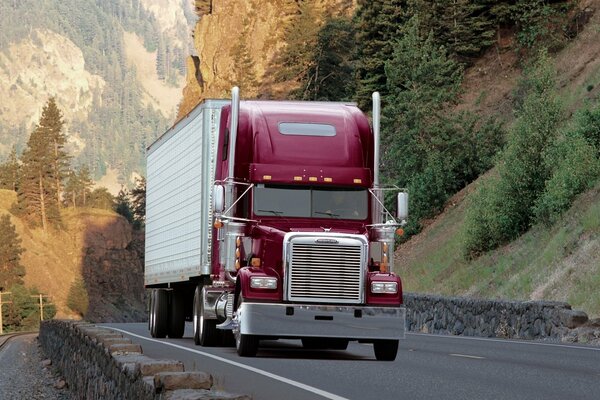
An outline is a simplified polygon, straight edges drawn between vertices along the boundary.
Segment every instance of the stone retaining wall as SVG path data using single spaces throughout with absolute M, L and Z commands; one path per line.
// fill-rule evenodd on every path
M 43 322 L 40 328 L 39 340 L 44 351 L 61 372 L 76 397 L 89 400 L 98 399 L 205 399 L 250 400 L 250 396 L 233 394 L 211 390 L 213 380 L 210 374 L 203 372 L 185 372 L 182 362 L 171 360 L 156 360 L 143 355 L 140 345 L 134 344 L 120 333 L 106 328 L 100 328 L 83 322 L 52 320 Z
M 541 339 L 600 344 L 600 320 L 589 321 L 586 313 L 572 309 L 569 304 L 561 302 L 535 301 L 520 302 L 514 301 L 488 300 L 405 293 L 404 302 L 407 309 L 407 330 L 416 332 L 457 335 L 525 339 Z

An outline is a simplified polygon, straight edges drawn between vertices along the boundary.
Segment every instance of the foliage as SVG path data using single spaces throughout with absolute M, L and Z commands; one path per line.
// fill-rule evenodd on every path
M 87 204 L 89 207 L 102 209 L 107 210 L 113 210 L 115 202 L 114 196 L 104 187 L 98 187 L 92 191 L 89 197 L 89 201 Z
M 250 98 L 257 97 L 259 83 L 256 76 L 255 65 L 250 51 L 251 47 L 249 41 L 253 39 L 249 33 L 249 22 L 246 17 L 243 24 L 243 32 L 239 41 L 231 48 L 231 56 L 233 63 L 231 73 L 231 78 L 233 85 L 237 85 L 240 89 L 240 91 Z
M 546 161 L 546 165 L 551 172 L 549 179 L 545 182 L 545 188 L 541 196 L 537 198 L 533 210 L 537 221 L 550 225 L 555 223 L 558 219 L 571 205 L 577 195 L 594 185 L 600 176 L 600 158 L 598 158 L 596 149 L 588 143 L 578 130 L 568 132 L 550 147 Z
M 575 119 L 575 126 L 576 132 L 587 140 L 589 144 L 595 148 L 597 157 L 600 157 L 600 103 L 593 107 L 585 107 L 576 114 Z
M 449 108 L 457 97 L 462 79 L 462 69 L 456 62 L 449 58 L 445 49 L 436 44 L 431 33 L 427 35 L 421 34 L 418 18 L 411 18 L 394 47 L 393 58 L 387 63 L 385 69 L 388 85 L 389 99 L 383 110 L 384 128 L 382 133 L 383 149 L 383 173 L 388 182 L 409 188 L 411 215 L 407 232 L 411 234 L 419 231 L 421 220 L 432 216 L 440 211 L 447 198 L 483 173 L 491 166 L 493 157 L 500 147 L 503 135 L 501 126 L 492 120 L 481 122 L 474 114 L 450 112 Z
M 3 295 L 3 300 L 8 300 L 12 302 L 3 306 L 3 321 L 8 331 L 24 331 L 38 329 L 40 321 L 40 302 L 39 298 L 40 292 L 34 288 L 29 289 L 22 285 L 18 284 L 10 288 L 11 295 L 6 298 Z M 56 307 L 44 295 L 42 298 L 43 314 L 44 320 L 51 319 L 56 315 Z
M 281 82 L 291 81 L 298 83 L 306 80 L 307 75 L 312 66 L 314 58 L 314 52 L 317 42 L 317 35 L 321 27 L 321 23 L 318 17 L 318 5 L 314 2 L 306 0 L 297 1 L 296 10 L 292 17 L 287 23 L 284 34 L 285 47 L 279 52 L 275 59 L 274 63 L 277 67 L 275 75 L 276 81 Z
M 313 54 L 313 59 L 307 72 L 301 81 L 301 87 L 292 94 L 293 97 L 304 100 L 336 101 L 351 100 L 353 93 L 353 78 L 354 70 L 351 58 L 354 38 L 353 28 L 350 21 L 342 18 L 335 18 L 327 21 L 317 34 L 317 39 Z
M 517 237 L 528 229 L 533 221 L 535 204 L 544 191 L 546 182 L 552 175 L 552 171 L 545 159 L 552 143 L 556 140 L 563 113 L 555 88 L 555 73 L 547 53 L 541 52 L 534 64 L 526 72 L 527 86 L 530 90 L 525 99 L 522 108 L 518 111 L 517 120 L 509 136 L 507 146 L 503 152 L 497 165 L 498 175 L 492 183 L 482 186 L 481 191 L 486 191 L 475 196 L 473 208 L 468 215 L 466 221 L 466 236 L 465 251 L 466 255 L 475 256 Z
M 123 216 L 129 223 L 133 223 L 134 219 L 131 205 L 128 192 L 125 188 L 122 187 L 117 196 L 115 200 L 114 211 Z
M 73 282 L 69 290 L 67 298 L 67 306 L 73 311 L 77 313 L 84 318 L 87 313 L 89 305 L 89 298 L 88 293 L 83 280 L 80 276 L 73 281 Z
M 385 65 L 392 57 L 395 41 L 398 37 L 402 26 L 408 19 L 407 0 L 359 0 L 355 18 L 356 39 L 355 60 L 356 100 L 362 109 L 371 109 L 371 94 L 376 91 L 380 92 L 383 98 L 387 98 L 387 81 L 385 69 Z
M 22 284 L 22 279 L 25 274 L 25 270 L 20 261 L 21 255 L 24 251 L 21 246 L 21 240 L 18 235 L 15 227 L 11 222 L 8 214 L 5 214 L 0 217 L 0 291 L 4 291 L 15 284 Z
M 0 164 L 0 189 L 7 189 L 11 190 L 16 191 L 19 185 L 20 166 L 16 151 L 16 147 L 14 145 L 8 158 L 4 163 Z
M 46 231 L 49 225 L 60 228 L 61 222 L 59 207 L 61 182 L 63 177 L 62 172 L 68 162 L 68 158 L 62 149 L 63 145 L 58 143 L 64 140 L 62 114 L 56 106 L 55 99 L 51 97 L 43 109 L 39 124 L 35 128 L 30 137 L 22 157 L 22 172 L 18 194 L 18 211 L 31 226 L 41 226 Z
M 445 0 L 415 0 L 413 4 L 413 13 L 419 17 L 424 30 L 432 32 L 436 42 L 446 46 L 450 55 L 458 59 L 467 61 L 478 55 L 485 49 L 495 42 L 497 25 L 490 16 L 488 6 L 480 1 L 468 0 L 456 0 L 449 2 Z
M 69 206 L 76 207 L 85 207 L 91 193 L 91 189 L 94 183 L 90 175 L 89 169 L 87 166 L 83 166 L 76 171 L 74 170 L 69 171 L 67 182 L 66 182 L 63 195 L 65 203 Z
M 136 179 L 136 183 L 135 187 L 131 190 L 130 194 L 131 200 L 131 206 L 133 214 L 134 222 L 134 228 L 138 229 L 144 226 L 145 222 L 146 206 L 146 181 L 145 177 L 141 177 Z

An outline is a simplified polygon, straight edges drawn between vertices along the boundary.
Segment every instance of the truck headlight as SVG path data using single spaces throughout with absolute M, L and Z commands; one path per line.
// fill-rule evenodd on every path
M 377 293 L 396 294 L 398 291 L 398 287 L 397 282 L 383 282 L 379 281 L 379 282 L 376 281 L 371 283 L 371 292 L 373 293 Z
M 267 277 L 262 276 L 258 277 L 251 277 L 250 286 L 255 289 L 273 289 L 271 290 L 277 289 L 277 278 L 273 277 Z

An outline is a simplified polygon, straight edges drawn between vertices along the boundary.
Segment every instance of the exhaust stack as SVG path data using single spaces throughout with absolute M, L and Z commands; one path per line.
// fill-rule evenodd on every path
M 229 145 L 228 164 L 228 177 L 233 179 L 234 175 L 235 153 L 237 134 L 239 119 L 240 100 L 239 87 L 235 86 L 232 90 L 231 118 L 230 135 Z
M 372 115 L 373 121 L 374 148 L 374 180 L 373 184 L 375 188 L 379 188 L 379 172 L 380 150 L 380 111 L 381 107 L 380 102 L 380 96 L 379 92 L 375 92 L 372 94 L 373 106 L 373 111 Z

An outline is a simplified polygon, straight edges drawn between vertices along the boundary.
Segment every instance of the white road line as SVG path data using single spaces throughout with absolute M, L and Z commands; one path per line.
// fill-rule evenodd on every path
M 485 359 L 485 357 L 475 356 L 470 355 L 456 354 L 449 354 L 450 356 L 466 358 L 475 359 Z
M 505 339 L 484 338 L 476 337 L 465 336 L 445 335 L 440 335 L 421 333 L 408 333 L 407 331 L 406 335 L 415 336 L 424 336 L 440 338 L 446 338 L 468 340 L 489 341 L 493 342 L 497 342 L 509 344 L 528 345 L 545 346 L 566 348 L 583 350 L 600 351 L 600 348 L 568 345 L 551 343 L 547 343 L 531 341 L 532 342 L 525 341 Z
M 231 365 L 248 370 L 261 375 L 265 376 L 310 392 L 331 400 L 348 400 L 348 399 L 299 382 L 256 368 L 208 353 L 167 342 L 146 337 L 132 333 L 128 331 L 112 327 L 98 325 L 101 327 L 114 330 L 119 331 L 138 338 L 149 341 L 173 347 L 205 356 Z

